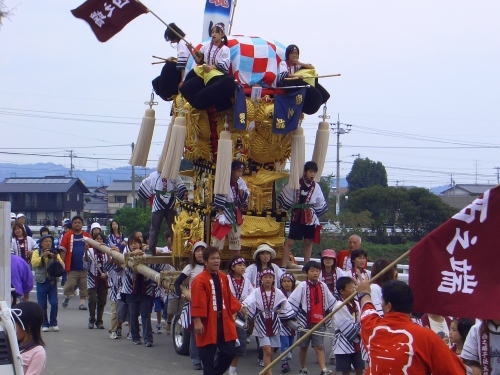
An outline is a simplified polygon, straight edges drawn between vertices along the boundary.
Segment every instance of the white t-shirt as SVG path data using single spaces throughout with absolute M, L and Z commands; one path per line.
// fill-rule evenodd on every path
M 434 320 L 428 315 L 430 326 L 431 330 L 435 332 L 435 333 L 444 332 L 446 337 L 449 337 L 449 329 L 446 321 L 443 317 L 443 321 L 442 322 L 438 322 Z
M 382 287 L 377 284 L 372 284 L 370 285 L 371 289 L 371 298 L 372 302 L 375 307 L 378 314 L 383 317 L 384 315 L 382 308 Z
M 461 359 L 470 360 L 478 362 L 482 365 L 481 356 L 481 334 L 480 332 L 481 322 L 474 325 L 469 332 L 465 341 L 463 349 L 461 353 Z M 500 375 L 500 327 L 495 327 L 491 322 L 488 326 L 489 332 L 489 358 L 491 365 L 491 370 L 490 375 Z
M 191 285 L 195 277 L 204 270 L 204 265 L 198 264 L 197 263 L 193 270 L 190 264 L 189 264 L 182 270 L 182 273 L 189 277 L 189 287 L 191 287 Z
M 166 247 L 158 247 L 156 248 L 157 252 L 164 253 L 171 253 L 171 250 L 167 247 L 169 246 L 164 246 Z

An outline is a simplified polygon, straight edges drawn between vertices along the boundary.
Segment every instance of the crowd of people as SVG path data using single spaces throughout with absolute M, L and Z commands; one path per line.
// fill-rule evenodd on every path
M 375 259 L 371 271 L 367 269 L 368 254 L 362 247 L 361 237 L 354 235 L 349 238 L 348 249 L 337 252 L 332 249 L 322 250 L 320 261 L 308 259 L 302 268 L 306 281 L 297 282 L 293 271 L 275 264 L 276 250 L 268 244 L 260 244 L 253 254 L 254 263 L 248 266 L 237 250 L 227 265 L 227 274 L 222 272 L 219 244 L 211 246 L 200 240 L 194 244 L 190 262 L 182 270 L 174 284 L 174 290 L 166 290 L 142 274 L 136 273 L 100 250 L 89 246 L 84 239 L 89 238 L 127 256 L 158 255 L 169 253 L 173 234 L 165 232 L 166 248 L 151 247 L 149 233 L 133 232 L 127 239 L 116 220 L 111 221 L 107 238 L 97 222 L 84 232 L 82 217 L 74 216 L 66 226 L 56 248 L 52 234 L 43 228 L 38 242 L 27 236 L 24 224 L 16 221 L 12 225 L 11 257 L 12 261 L 13 310 L 20 350 L 27 373 L 40 374 L 45 364 L 44 343 L 40 332 L 59 332 L 57 287 L 63 274 L 64 297 L 62 307 L 67 309 L 70 299 L 78 295 L 78 310 L 88 310 L 88 328 L 102 330 L 107 326 L 111 340 L 121 339 L 123 324 L 128 323 L 129 331 L 126 336 L 135 345 L 153 346 L 154 334 L 171 333 L 173 317 L 178 314 L 184 328 L 191 331 L 190 353 L 193 369 L 202 370 L 204 374 L 220 374 L 237 375 L 238 359 L 244 356 L 251 336 L 255 336 L 258 348 L 257 366 L 269 367 L 276 352 L 288 353 L 281 358 L 281 373 L 290 373 L 291 346 L 298 340 L 299 375 L 306 375 L 310 372 L 306 367 L 308 347 L 312 346 L 321 375 L 334 374 L 327 364 L 335 365 L 336 373 L 349 374 L 354 370 L 356 374 L 500 374 L 499 352 L 500 320 L 475 321 L 465 317 L 445 317 L 433 314 L 414 314 L 412 291 L 406 283 L 398 280 L 398 272 L 388 259 Z M 301 223 L 301 210 L 314 209 L 314 204 L 296 206 L 292 203 L 297 220 L 291 235 L 293 241 L 313 236 L 307 225 L 315 220 Z M 170 264 L 150 264 L 155 271 L 176 270 Z M 112 312 L 108 323 L 103 320 L 103 312 L 109 298 Z M 29 302 L 29 293 L 35 284 L 37 303 Z M 156 327 L 152 323 L 152 312 L 156 313 Z M 378 279 L 370 285 L 369 278 L 379 275 Z M 321 213 L 321 198 L 316 206 Z

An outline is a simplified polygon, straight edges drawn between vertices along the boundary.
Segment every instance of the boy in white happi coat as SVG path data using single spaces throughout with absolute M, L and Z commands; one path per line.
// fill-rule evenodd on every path
M 141 199 L 152 200 L 152 210 L 150 232 L 149 245 L 146 253 L 149 255 L 156 255 L 156 248 L 162 222 L 164 218 L 167 225 L 167 231 L 171 233 L 171 227 L 174 221 L 176 214 L 175 207 L 176 199 L 183 200 L 187 200 L 188 196 L 188 192 L 184 183 L 180 177 L 176 179 L 168 179 L 162 178 L 160 172 L 154 171 L 146 178 L 141 183 L 138 191 L 138 195 Z
M 314 180 L 318 167 L 316 163 L 312 161 L 308 161 L 304 166 L 304 171 L 303 176 L 299 181 L 299 189 L 292 189 L 287 186 L 284 187 L 277 199 L 279 203 L 284 210 L 291 210 L 291 215 L 289 236 L 284 245 L 282 259 L 281 267 L 286 268 L 291 249 L 297 240 L 303 240 L 304 244 L 304 262 L 306 263 L 310 260 L 313 240 L 319 242 L 319 232 L 320 226 L 319 217 L 326 213 L 328 208 L 320 186 Z
M 362 375 L 364 368 L 364 363 L 361 351 L 361 344 L 360 307 L 357 301 L 353 299 L 341 308 L 333 317 L 335 325 L 334 350 L 336 361 L 336 371 L 340 372 L 344 375 L 349 375 L 351 372 L 351 366 L 355 369 L 356 375 Z M 344 300 L 356 291 L 354 281 L 351 277 L 343 276 L 338 279 L 336 284 L 337 294 L 337 301 L 334 306 L 336 308 L 340 306 Z
M 280 341 L 281 323 L 280 318 L 285 319 L 292 319 L 293 313 L 283 292 L 273 286 L 275 275 L 273 269 L 264 269 L 261 274 L 262 285 L 254 290 L 243 302 L 243 305 L 247 307 L 248 315 L 250 319 L 254 318 L 254 329 L 252 335 L 259 337 L 259 344 L 263 351 L 264 368 L 270 364 L 272 359 L 273 349 L 281 347 Z M 267 370 L 267 374 L 271 374 L 271 370 Z
M 230 226 L 230 231 L 228 232 L 229 240 L 229 250 L 232 250 L 234 255 L 240 255 L 241 245 L 241 226 L 243 223 L 243 212 L 247 210 L 248 206 L 248 200 L 250 193 L 246 184 L 242 176 L 245 169 L 245 164 L 239 160 L 234 160 L 231 165 L 231 172 L 229 193 L 225 195 L 217 194 L 214 197 L 214 205 L 217 213 L 216 220 L 219 226 Z M 213 235 L 212 245 L 222 250 L 226 236 L 217 235 Z
M 307 275 L 307 280 L 300 283 L 288 298 L 289 303 L 296 314 L 300 327 L 307 329 L 311 328 L 321 321 L 324 317 L 330 313 L 336 300 L 329 290 L 326 284 L 319 280 L 321 269 L 321 264 L 315 261 L 310 261 L 305 264 L 303 270 Z M 307 339 L 300 343 L 299 360 L 301 368 L 298 375 L 307 375 L 308 373 L 305 367 L 308 347 L 310 342 L 314 349 L 316 354 L 318 364 L 322 370 L 320 375 L 327 375 L 332 374 L 331 370 L 326 368 L 323 346 L 324 338 L 322 334 L 325 330 L 325 326 L 330 326 L 331 318 L 325 322 L 325 325 L 321 327 L 312 335 Z M 306 333 L 302 331 L 298 331 L 298 340 Z

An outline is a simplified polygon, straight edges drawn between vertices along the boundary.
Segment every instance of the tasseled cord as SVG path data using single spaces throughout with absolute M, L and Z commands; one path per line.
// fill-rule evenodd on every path
M 315 177 L 315 181 L 318 182 L 320 181 L 324 167 L 329 141 L 330 131 L 329 122 L 323 121 L 319 123 L 317 132 L 315 142 L 312 159 L 318 166 L 318 171 Z
M 231 137 L 231 133 L 226 130 L 222 130 L 220 134 L 218 142 L 218 146 L 216 168 L 214 189 L 214 193 L 224 195 L 229 194 L 230 181 L 231 173 L 231 169 L 233 149 L 233 143 Z
M 161 173 L 164 165 L 170 140 L 171 138 L 172 130 L 174 123 L 174 116 L 171 116 L 171 120 L 169 125 L 163 147 L 162 152 L 158 161 L 157 167 L 157 171 Z
M 186 118 L 180 115 L 175 118 L 166 155 L 164 159 L 165 161 L 162 170 L 161 177 L 168 179 L 177 179 L 181 162 L 183 156 L 186 133 Z
M 137 141 L 130 159 L 128 164 L 135 166 L 139 166 L 146 167 L 149 152 L 153 135 L 155 122 L 155 112 L 152 108 L 153 105 L 157 105 L 158 103 L 153 101 L 154 95 L 152 92 L 150 102 L 144 102 L 151 107 L 145 111 Z
M 305 162 L 305 138 L 303 130 L 300 126 L 294 132 L 292 136 L 291 143 L 290 170 L 290 174 L 289 181 L 287 186 L 291 189 L 295 190 L 300 188 L 299 184 L 299 180 L 302 176 L 302 173 Z

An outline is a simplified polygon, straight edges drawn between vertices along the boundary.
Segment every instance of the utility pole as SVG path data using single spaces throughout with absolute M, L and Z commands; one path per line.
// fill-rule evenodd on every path
M 499 185 L 500 183 L 500 167 L 495 167 L 492 169 L 496 169 L 497 181 L 497 185 Z
M 337 134 L 337 159 L 336 164 L 337 162 L 336 183 L 336 215 L 338 216 L 340 209 L 340 145 L 341 147 L 340 140 L 340 135 L 349 133 L 351 129 L 352 125 L 340 123 L 339 114 L 338 115 L 338 119 L 336 124 L 336 128 L 331 129 Z M 345 129 L 340 126 L 342 125 L 347 127 Z
M 132 208 L 135 208 L 135 167 L 136 166 L 132 165 Z M 131 146 L 132 150 L 132 155 L 133 153 L 135 144 L 132 142 Z
M 475 166 L 475 185 L 477 185 L 477 173 L 478 161 L 476 160 L 474 160 Z
M 70 153 L 70 176 L 73 177 L 73 172 L 74 168 L 73 161 L 73 150 L 67 150 L 65 151 Z

